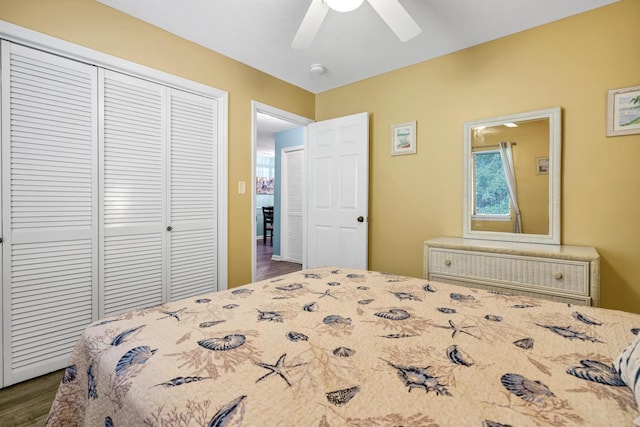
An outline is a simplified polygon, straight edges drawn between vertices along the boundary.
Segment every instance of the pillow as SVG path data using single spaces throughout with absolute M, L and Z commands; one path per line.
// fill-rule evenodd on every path
M 615 367 L 623 381 L 631 388 L 635 395 L 636 403 L 640 409 L 640 333 L 637 338 L 625 349 L 623 351 L 614 362 Z M 635 421 L 636 426 L 640 427 L 640 416 Z

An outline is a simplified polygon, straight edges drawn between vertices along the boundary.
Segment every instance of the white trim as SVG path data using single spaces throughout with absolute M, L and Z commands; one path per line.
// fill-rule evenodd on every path
M 477 214 L 473 214 L 471 217 L 472 220 L 479 221 L 502 221 L 506 222 L 511 221 L 511 216 L 510 214 L 504 215 L 486 214 L 488 215 Z
M 261 113 L 297 124 L 305 127 L 303 147 L 306 147 L 306 126 L 314 121 L 314 120 L 274 107 L 252 100 L 251 103 L 251 148 L 252 152 L 251 161 L 251 180 L 252 186 L 256 181 L 256 166 L 257 136 L 257 114 Z M 256 196 L 255 191 L 252 191 L 251 202 L 251 216 L 250 220 L 251 226 L 251 256 L 252 282 L 256 281 L 256 221 L 255 215 L 256 209 Z M 303 202 L 306 207 L 306 198 Z M 303 251 L 303 259 L 306 257 Z
M 151 81 L 196 94 L 213 98 L 218 101 L 218 170 L 218 291 L 228 289 L 228 136 L 228 92 L 161 71 L 98 51 L 56 38 L 0 20 L 0 38 L 92 65 Z

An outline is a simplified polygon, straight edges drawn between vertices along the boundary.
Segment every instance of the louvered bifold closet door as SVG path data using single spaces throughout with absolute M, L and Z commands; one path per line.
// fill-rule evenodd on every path
M 130 310 L 160 304 L 166 299 L 166 274 L 164 270 L 166 237 L 165 192 L 166 91 L 163 86 L 104 69 L 101 73 L 101 86 L 104 112 L 100 132 L 100 147 L 102 163 L 100 182 L 103 205 L 100 222 L 101 260 L 100 288 L 102 317 Z
M 84 327 L 97 317 L 96 290 L 98 266 L 97 231 L 97 72 L 94 67 L 3 41 L 2 46 L 2 151 L 3 311 L 3 326 L 4 386 L 62 368 L 66 363 L 70 353 Z
M 304 173 L 303 164 L 304 152 L 302 148 L 295 150 L 287 150 L 283 153 L 282 162 L 283 187 L 282 192 L 284 221 L 282 223 L 283 252 L 284 260 L 299 263 L 303 262 L 303 206 Z
M 169 283 L 170 301 L 217 290 L 217 126 L 217 100 L 171 89 L 170 139 L 170 216 L 169 223 L 172 229 L 169 235 L 170 243 Z

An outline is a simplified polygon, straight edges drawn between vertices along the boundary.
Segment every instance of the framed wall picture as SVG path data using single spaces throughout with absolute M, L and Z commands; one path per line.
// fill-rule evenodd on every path
M 416 147 L 416 121 L 409 122 L 391 125 L 391 155 L 394 156 L 398 155 L 415 154 L 417 150 Z
M 274 178 L 261 177 L 257 177 L 256 180 L 257 181 L 256 186 L 256 194 L 274 195 Z
M 630 87 L 610 90 L 608 91 L 607 114 L 607 136 L 615 136 L 635 134 L 640 134 L 640 86 Z
M 541 175 L 548 175 L 549 173 L 549 157 L 537 157 L 536 160 L 536 174 Z

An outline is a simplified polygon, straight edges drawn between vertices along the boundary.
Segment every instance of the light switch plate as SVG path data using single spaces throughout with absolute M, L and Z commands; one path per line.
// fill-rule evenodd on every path
M 238 184 L 238 194 L 245 194 L 246 190 L 246 185 L 244 181 L 239 181 Z

